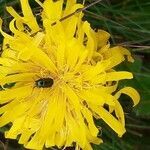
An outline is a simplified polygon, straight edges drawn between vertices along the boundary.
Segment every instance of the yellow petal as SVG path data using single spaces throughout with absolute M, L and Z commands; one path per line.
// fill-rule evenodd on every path
M 83 75 L 85 79 L 83 80 L 91 80 L 97 75 L 104 72 L 108 66 L 109 66 L 111 62 L 107 60 L 106 61 L 102 61 L 97 63 L 95 66 L 91 66 L 91 68 L 89 68 L 86 72 L 85 71 Z
M 67 50 L 67 55 L 66 53 L 67 60 L 67 64 L 70 70 L 74 69 L 74 67 L 77 63 L 78 57 L 79 59 L 80 49 L 82 52 L 82 47 L 80 47 L 80 46 L 77 41 L 78 40 L 73 39 L 69 41 L 67 47 L 66 46 Z
M 64 11 L 63 17 L 64 17 L 72 13 L 73 13 L 79 9 L 83 8 L 84 6 L 82 4 L 78 4 L 74 2 L 77 0 L 69 0 L 71 1 L 67 1 L 65 10 Z M 68 19 L 69 20 L 71 20 L 73 18 L 71 17 L 69 18 Z M 65 22 L 63 23 L 67 22 L 67 19 L 63 21 Z
M 30 102 L 26 102 L 24 103 L 18 103 L 18 105 L 17 105 L 13 108 L 8 111 L 5 112 L 0 118 L 0 127 L 1 127 L 9 123 L 9 122 L 13 122 L 16 118 L 20 117 L 28 110 L 31 105 L 31 103 Z
M 91 112 L 86 108 L 84 108 L 82 112 L 83 112 L 85 118 L 88 123 L 88 127 L 90 131 L 92 136 L 97 136 L 97 135 L 99 131 L 96 127 L 93 120 L 92 112 Z
M 19 144 L 26 144 L 29 140 L 32 135 L 33 135 L 34 131 L 27 129 L 29 130 L 23 130 L 20 137 L 19 142 Z
M 124 127 L 125 125 L 125 119 L 123 109 L 119 102 L 117 101 L 119 100 L 115 100 L 115 112 L 118 119 L 122 124 Z
M 44 52 L 39 48 L 31 41 L 30 40 L 27 44 L 26 42 L 26 47 L 21 51 L 20 52 L 18 56 L 18 58 L 23 60 L 26 61 L 29 59 L 31 59 L 33 62 L 41 65 L 52 72 L 52 73 L 56 74 L 57 70 L 56 66 L 54 64 L 47 54 Z
M 63 0 L 60 0 L 55 2 L 52 0 L 45 0 L 43 4 L 44 14 L 45 14 L 47 18 L 51 20 L 51 22 L 54 22 L 60 20 L 62 14 Z
M 62 130 L 58 133 L 56 133 L 55 138 L 55 143 L 58 147 L 59 148 L 60 148 L 65 145 L 65 142 L 66 138 L 65 134 L 63 130 Z
M 98 30 L 97 34 L 96 32 L 97 44 L 98 42 L 98 47 L 101 47 L 107 44 L 109 37 L 110 39 L 110 34 L 107 32 L 103 30 Z
M 22 87 L 9 89 L 2 91 L 0 91 L 0 104 L 6 103 L 10 101 L 15 98 L 22 98 L 22 99 L 26 97 L 31 95 L 33 88 L 32 86 L 24 86 Z
M 69 22 L 68 20 L 68 23 L 66 27 L 65 28 L 65 32 L 67 36 L 68 39 L 73 38 L 76 32 L 77 25 L 78 21 L 78 17 L 74 16 L 72 17 L 71 18 Z
M 18 30 L 23 31 L 24 29 L 24 25 L 23 24 L 24 20 L 23 17 L 22 17 L 11 7 L 6 7 L 7 12 L 9 12 L 15 19 L 15 26 L 16 26 Z
M 66 100 L 62 93 L 61 92 L 59 96 L 58 94 L 58 99 L 55 101 L 57 101 L 57 105 L 56 108 L 57 108 L 56 112 L 58 112 L 57 115 L 56 119 L 55 117 L 55 123 L 54 121 L 56 131 L 60 131 L 63 125 L 66 111 Z M 61 109 L 61 113 L 60 111 Z
M 9 6 L 7 7 L 6 8 L 7 12 L 11 14 L 15 19 L 20 19 L 21 20 L 22 19 L 20 15 L 12 8 L 14 7 Z
M 69 103 L 72 104 L 73 104 L 73 105 L 76 110 L 80 110 L 80 103 L 79 98 L 73 90 L 67 85 L 65 85 L 64 87 L 63 85 L 63 90 L 65 95 L 66 95 L 67 98 L 68 96 Z
M 102 73 L 95 76 L 91 81 L 93 84 L 100 84 L 100 83 L 104 84 L 109 81 L 117 81 L 125 79 L 132 79 L 133 77 L 132 73 L 124 71 L 119 71 L 117 72 L 113 71 L 115 72 Z
M 20 51 L 18 55 L 18 59 L 19 58 L 25 61 L 31 58 L 32 55 L 36 53 L 36 51 L 40 51 L 41 49 L 38 48 L 41 43 L 41 42 L 43 39 L 45 35 L 45 34 L 39 32 L 34 38 L 35 39 L 32 39 L 29 37 L 23 34 L 22 34 L 16 30 L 13 26 L 13 24 L 11 27 L 11 31 L 12 29 L 14 34 L 15 33 L 18 35 L 22 35 L 19 37 L 23 38 L 24 36 L 24 39 L 21 39 L 27 42 L 25 47 L 23 43 L 20 43 L 19 47 L 20 45 L 19 51 Z M 20 47 L 24 46 L 23 47 L 23 48 Z M 21 48 L 21 52 L 20 50 Z M 13 27 L 13 30 L 12 28 Z
M 71 7 L 72 9 L 72 5 L 73 7 L 76 3 L 76 0 L 69 0 L 68 2 L 67 0 L 66 6 L 66 10 L 70 9 Z
M 35 32 L 39 31 L 40 28 L 39 27 L 37 23 L 36 19 L 33 14 L 29 4 L 28 0 L 22 0 L 20 1 L 21 3 L 22 10 L 24 17 L 24 18 L 26 22 L 26 24 L 28 24 L 30 26 L 31 30 Z
M 80 70 L 81 65 L 85 62 L 88 55 L 88 51 L 87 50 L 83 50 L 80 55 L 78 61 L 73 70 L 74 74 L 77 70 L 78 71 L 79 68 Z
M 86 90 L 82 90 L 79 94 L 80 97 L 88 103 L 90 104 L 88 105 L 93 104 L 99 106 L 103 106 L 105 103 L 110 105 L 114 105 L 114 97 L 104 91 L 104 88 L 103 90 L 99 89 L 91 89 Z
M 9 74 L 14 73 L 15 73 L 17 72 L 13 70 L 9 67 L 0 66 L 0 70 L 1 70 L 0 74 L 0 78 L 2 78 Z
M 68 118 L 66 118 L 67 124 L 69 128 L 69 131 L 72 133 L 70 133 L 73 138 L 73 140 L 77 142 L 81 148 L 85 147 L 86 139 L 85 130 L 85 126 L 83 122 L 83 117 L 82 119 L 82 123 L 79 119 L 79 121 L 76 120 L 78 120 L 78 116 L 77 115 L 76 119 L 72 117 L 71 113 L 69 113 L 67 114 Z M 79 130 L 80 132 L 80 133 L 78 132 Z
M 5 137 L 8 138 L 14 139 L 18 137 L 16 136 L 20 134 L 20 130 L 23 123 L 25 119 L 25 117 L 21 117 L 17 119 L 13 122 L 12 128 L 11 126 L 10 130 L 5 133 Z
M 121 94 L 125 94 L 129 96 L 129 98 L 130 96 L 133 101 L 135 107 L 139 102 L 140 100 L 140 95 L 139 94 L 134 88 L 130 87 L 126 87 L 122 89 L 115 94 L 115 97 L 118 99 L 119 98 Z
M 131 58 L 131 53 L 126 49 L 120 46 L 116 46 L 112 48 L 110 48 L 107 52 L 107 54 L 105 51 L 104 56 L 109 59 L 110 59 L 111 62 L 108 68 L 109 69 L 110 69 L 119 64 L 125 60 L 125 56 L 127 56 L 128 61 L 133 62 L 134 61 L 132 57 Z
M 46 28 L 48 33 L 46 33 L 52 35 L 48 37 L 50 37 L 52 42 L 56 42 L 55 43 L 57 46 L 57 55 L 56 53 L 57 59 L 57 65 L 60 70 L 62 70 L 63 69 L 66 62 L 65 58 L 66 48 L 66 37 L 64 29 L 61 23 L 61 22 L 58 21 L 55 26 L 55 28 L 52 28 L 50 32 L 50 27 L 46 25 L 47 26 Z M 60 33 L 62 34 L 59 34 Z
M 16 63 L 16 61 L 12 59 L 6 58 L 2 58 L 1 56 L 0 60 L 0 64 L 4 66 L 10 66 L 15 63 Z
M 50 135 L 47 139 L 45 143 L 46 148 L 50 148 L 49 147 L 55 146 L 55 134 L 51 134 L 53 135 Z
M 94 40 L 92 36 L 92 32 L 93 32 L 91 28 L 89 23 L 85 21 L 83 25 L 83 29 L 87 37 L 86 47 L 88 51 L 88 56 L 89 60 L 92 58 L 95 46 Z
M 100 106 L 104 105 L 105 101 L 105 99 L 103 98 L 104 97 L 99 94 L 95 93 L 91 90 L 82 90 L 79 94 L 79 95 L 81 98 L 82 99 L 86 101 L 88 103 L 96 104 L 96 105 Z
M 0 84 L 3 85 L 6 83 L 9 83 L 21 81 L 23 82 L 26 81 L 31 81 L 29 82 L 33 81 L 33 77 L 35 76 L 35 73 L 23 73 L 21 74 L 9 75 L 3 78 L 0 78 Z
M 16 28 L 21 31 L 24 31 L 24 27 L 23 23 L 24 21 L 23 17 L 22 17 L 11 7 L 6 7 L 7 12 L 8 12 L 14 17 L 15 23 Z
M 36 54 L 33 55 L 31 59 L 33 59 L 33 61 L 38 62 L 49 70 L 53 73 L 56 74 L 57 70 L 56 66 L 54 64 L 51 60 L 45 53 L 40 50 L 37 49 Z
M 114 72 L 106 73 L 106 79 L 104 80 L 109 81 L 116 81 L 126 79 L 132 79 L 133 77 L 132 73 L 125 71 L 121 71 L 117 72 Z
M 5 105 L 0 107 L 0 114 L 2 114 L 7 111 L 11 109 L 16 106 L 18 102 L 16 101 L 18 100 L 14 100 L 6 104 Z
M 13 38 L 13 37 L 6 33 L 2 30 L 2 22 L 3 22 L 1 18 L 0 19 L 0 33 L 7 39 L 12 40 Z
M 10 58 L 16 60 L 17 56 L 17 55 L 16 51 L 14 51 L 10 49 L 5 49 L 2 54 L 2 57 Z M 6 40 L 6 39 L 5 38 L 5 40 Z
M 93 150 L 92 146 L 88 143 L 87 143 L 85 147 L 84 146 L 83 150 Z
M 56 112 L 57 108 L 56 99 L 54 95 L 51 95 L 50 100 L 47 106 L 46 114 L 44 115 L 44 119 L 39 130 L 37 131 L 30 141 L 26 144 L 26 148 L 33 149 L 37 148 L 38 149 L 42 149 L 42 146 L 43 148 L 45 142 L 49 136 L 51 137 L 56 131 L 53 122 L 56 116 Z M 52 143 L 51 142 L 50 140 L 49 143 L 46 144 L 48 144 Z M 49 146 L 51 145 L 47 145 Z M 54 146 L 53 144 L 52 146 Z M 50 127 L 52 128 L 49 128 Z
M 108 45 L 101 46 L 103 47 L 99 49 L 98 52 L 102 54 L 109 50 L 110 46 L 110 44 L 106 44 Z
M 126 131 L 124 126 L 111 114 L 102 107 L 92 107 L 95 109 L 93 109 L 107 124 L 121 137 L 125 132 Z

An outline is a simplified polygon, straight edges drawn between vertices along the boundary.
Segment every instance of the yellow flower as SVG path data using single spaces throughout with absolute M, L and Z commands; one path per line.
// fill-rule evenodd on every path
M 129 61 L 133 61 L 130 53 L 127 49 L 118 46 L 111 48 L 108 40 L 110 35 L 101 29 L 97 32 L 92 29 L 87 21 L 82 21 L 83 14 L 79 13 L 61 22 L 60 19 L 83 7 L 81 4 L 77 4 L 75 0 L 68 0 L 64 6 L 64 0 L 52 1 L 54 0 L 45 0 L 43 3 L 38 0 L 34 0 L 42 7 L 41 20 L 37 21 L 33 14 L 29 5 L 28 0 L 20 0 L 23 14 L 21 17 L 12 7 L 7 7 L 7 11 L 15 18 L 10 23 L 9 27 L 12 34 L 10 35 L 6 33 L 2 30 L 2 20 L 0 20 L 0 31 L 4 37 L 3 46 L 3 52 L 0 58 L 0 85 L 4 88 L 0 92 L 0 127 L 10 123 L 12 124 L 10 129 L 5 134 L 6 138 L 16 139 L 19 134 L 19 143 L 24 145 L 26 148 L 40 150 L 44 147 L 49 147 L 56 146 L 62 148 L 75 145 L 76 149 L 91 150 L 91 143 L 98 144 L 102 143 L 102 139 L 98 137 L 99 129 L 95 124 L 93 119 L 101 119 L 105 122 L 121 137 L 125 132 L 124 112 L 118 100 L 121 94 L 127 94 L 132 98 L 135 106 L 139 101 L 139 94 L 131 87 L 126 87 L 117 91 L 118 81 L 125 79 L 129 79 L 133 78 L 132 73 L 125 71 L 116 71 L 112 68 L 119 64 L 127 58 Z M 108 112 L 104 107 L 105 103 L 110 107 Z M 6 88 L 6 84 L 10 84 L 15 83 L 15 85 Z M 111 115 L 113 110 L 116 116 Z

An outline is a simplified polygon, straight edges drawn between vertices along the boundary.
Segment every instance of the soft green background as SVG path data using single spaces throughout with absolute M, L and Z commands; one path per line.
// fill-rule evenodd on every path
M 103 128 L 103 129 L 99 136 L 102 136 L 104 140 L 104 144 L 97 146 L 93 144 L 94 150 L 150 150 L 150 0 L 103 0 L 103 1 L 89 9 L 85 10 L 85 17 L 91 24 L 94 29 L 98 28 L 106 30 L 112 35 L 110 40 L 112 45 L 122 45 L 126 47 L 131 50 L 135 58 L 135 63 L 131 64 L 126 62 L 117 67 L 118 70 L 127 70 L 133 72 L 135 78 L 131 81 L 124 81 L 120 83 L 120 87 L 123 87 L 127 85 L 131 85 L 136 88 L 139 92 L 141 96 L 141 100 L 139 105 L 132 109 L 132 103 L 128 97 L 123 96 L 121 102 L 125 112 L 127 133 L 120 139 L 103 121 L 95 122 Z M 11 5 L 15 7 L 20 12 L 19 4 L 19 0 L 0 0 L 0 15 L 4 20 L 4 27 L 5 31 L 8 31 L 8 23 L 11 18 L 9 14 L 5 10 L 5 6 Z M 0 150 L 23 150 L 22 146 L 18 145 L 15 140 L 8 140 L 4 139 L 3 134 L 7 127 L 0 129 Z M 34 0 L 30 0 L 32 6 L 35 14 L 39 12 L 39 6 L 35 5 Z M 93 2 L 92 0 L 85 0 L 85 6 Z M 2 43 L 2 38 L 0 35 L 0 43 Z M 79 1 L 82 2 L 82 0 Z

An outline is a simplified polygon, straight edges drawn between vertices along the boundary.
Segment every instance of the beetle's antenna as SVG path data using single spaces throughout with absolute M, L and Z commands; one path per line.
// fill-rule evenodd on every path
M 63 21 L 78 13 L 79 13 L 93 6 L 102 1 L 103 0 L 97 0 L 92 3 L 80 9 L 78 9 L 74 12 L 60 19 L 59 21 Z M 56 24 L 56 22 L 54 22 L 51 24 L 52 26 Z

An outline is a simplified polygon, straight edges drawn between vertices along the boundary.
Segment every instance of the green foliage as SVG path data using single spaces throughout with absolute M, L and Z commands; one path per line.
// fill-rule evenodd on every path
M 141 96 L 141 100 L 139 105 L 133 109 L 127 106 L 133 105 L 129 102 L 128 104 L 128 97 L 122 97 L 123 102 L 121 102 L 125 112 L 127 133 L 122 138 L 118 138 L 116 134 L 102 121 L 98 122 L 96 121 L 99 126 L 102 126 L 103 130 L 100 134 L 104 140 L 104 144 L 98 145 L 93 145 L 94 150 L 149 150 L 150 148 L 149 144 L 150 138 L 147 133 L 150 133 L 150 66 L 150 6 L 150 2 L 147 0 L 103 0 L 103 1 L 89 9 L 85 10 L 85 17 L 91 24 L 93 28 L 99 28 L 107 30 L 111 35 L 111 43 L 114 45 L 122 45 L 132 50 L 133 54 L 135 57 L 135 61 L 133 64 L 127 63 L 123 63 L 116 69 L 121 70 L 127 70 L 133 72 L 134 76 L 134 79 L 129 81 L 124 81 L 119 85 L 122 87 L 130 85 L 136 88 L 139 92 Z M 10 16 L 4 9 L 6 5 L 11 5 L 15 6 L 20 12 L 19 4 L 19 0 L 0 0 L 0 15 L 4 20 L 4 27 L 9 25 L 7 24 L 10 18 Z M 8 140 L 4 139 L 3 132 L 8 128 L 6 127 L 0 129 L 0 149 L 6 148 L 9 150 L 19 150 L 23 149 L 21 145 L 20 147 L 15 140 Z M 34 9 L 34 13 L 38 12 L 38 8 L 36 4 L 31 0 L 30 0 L 31 4 Z M 85 6 L 93 2 L 93 0 L 85 0 Z M 0 43 L 2 42 L 2 38 L 0 35 Z M 83 0 L 78 0 L 81 2 Z
M 150 38 L 150 25 L 149 27 L 150 22 L 149 17 L 150 19 L 150 3 L 146 0 L 113 0 L 109 1 L 104 0 L 99 4 L 98 4 L 85 12 L 87 17 L 93 26 L 94 27 L 99 28 L 103 28 L 107 30 L 111 33 L 112 37 L 112 40 L 114 44 L 119 43 L 132 44 L 144 44 L 144 45 L 150 41 L 149 36 Z M 92 0 L 88 1 L 92 3 Z

